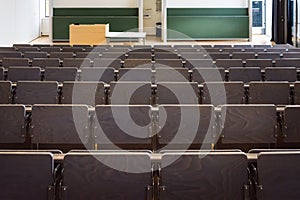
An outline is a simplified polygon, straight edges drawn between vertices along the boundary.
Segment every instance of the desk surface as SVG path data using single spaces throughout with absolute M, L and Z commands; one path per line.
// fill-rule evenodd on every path
M 145 38 L 146 36 L 146 32 L 110 32 L 106 33 L 106 38 Z

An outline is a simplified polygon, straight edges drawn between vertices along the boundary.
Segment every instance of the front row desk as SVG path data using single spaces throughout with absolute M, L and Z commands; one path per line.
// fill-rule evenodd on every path
M 143 40 L 143 44 L 145 45 L 146 33 L 142 32 L 109 32 L 109 24 L 85 24 L 79 25 L 71 24 L 69 27 L 70 36 L 69 40 L 71 46 L 76 45 L 97 45 L 105 43 L 109 43 L 112 39 L 120 40 L 121 41 L 125 40 L 128 41 Z

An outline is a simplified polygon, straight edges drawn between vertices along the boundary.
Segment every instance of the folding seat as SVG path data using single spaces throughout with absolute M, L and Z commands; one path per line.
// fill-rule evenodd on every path
M 245 65 L 245 67 L 261 67 L 259 68 L 271 67 L 273 66 L 273 62 L 272 59 L 247 59 Z
M 25 106 L 21 105 L 11 105 L 4 104 L 0 105 L 0 111 L 2 114 L 0 118 L 1 133 L 0 136 L 0 143 L 12 143 L 16 144 L 25 143 L 26 139 L 26 115 Z
M 127 58 L 130 59 L 148 59 L 152 60 L 153 58 L 153 56 L 151 52 L 128 52 L 127 54 Z M 178 58 L 177 56 L 176 58 Z
M 40 48 L 45 47 L 51 47 L 51 44 L 34 44 L 31 46 Z
M 183 67 L 183 64 L 181 59 L 156 59 L 155 62 L 155 67 L 172 67 L 176 68 L 179 67 L 177 68 Z
M 152 46 L 150 45 L 134 45 L 130 50 L 130 52 L 135 53 L 142 52 L 140 53 L 152 52 Z
M 33 46 L 28 47 L 22 46 L 24 47 L 16 47 L 16 50 L 20 52 L 24 52 L 23 53 L 28 51 L 32 52 L 41 50 L 37 47 L 31 47 Z
M 229 81 L 243 81 L 244 83 L 248 83 L 252 81 L 261 81 L 262 79 L 261 69 L 258 67 L 231 67 L 233 68 L 229 68 L 229 76 L 228 74 Z
M 223 51 L 219 48 L 205 48 L 203 49 L 199 49 L 199 51 L 205 53 L 205 54 L 210 53 L 219 53 Z
M 132 68 L 134 69 L 126 68 L 121 68 L 119 71 L 119 75 L 118 80 L 121 81 L 148 81 L 153 82 L 153 74 L 151 69 L 139 68 Z
M 212 104 L 216 106 L 226 104 L 241 104 L 245 103 L 245 91 L 243 82 L 207 82 L 203 85 L 202 98 L 202 103 L 205 104 Z
M 12 82 L 8 81 L 0 81 L 0 104 L 7 104 L 12 103 Z
M 188 47 L 184 48 L 176 48 L 176 52 L 180 54 L 183 53 L 195 53 L 199 51 L 197 48 L 191 48 L 193 47 L 187 48 Z
M 148 105 L 152 104 L 152 93 L 151 82 L 143 82 L 141 81 L 137 82 L 133 82 L 125 81 L 123 82 L 119 81 L 117 82 L 111 82 L 108 96 L 108 100 L 110 104 L 115 105 L 126 105 L 130 104 L 135 105 Z
M 31 47 L 33 45 L 26 43 L 28 44 L 13 44 L 13 47 Z
M 5 72 L 3 71 L 5 71 L 3 67 L 0 67 L 0 81 L 6 80 L 5 79 Z
M 256 59 L 256 55 L 255 52 L 244 52 L 240 53 L 234 52 L 232 54 L 232 59 L 240 59 L 244 60 L 249 59 Z
M 161 44 L 157 45 L 157 44 L 153 46 L 153 48 L 160 49 L 169 49 L 173 48 L 172 45 L 168 44 Z
M 218 144 L 216 146 L 217 149 L 229 148 L 246 150 L 246 148 L 259 148 L 263 146 L 267 147 L 271 144 L 275 144 L 277 141 L 276 134 L 277 136 L 277 122 L 276 105 L 222 105 L 221 108 L 219 120 L 218 124 L 220 130 L 218 134 L 219 140 Z
M 300 156 L 299 152 L 263 152 L 258 155 L 257 162 L 257 172 L 258 176 L 257 181 L 257 188 L 256 192 L 258 200 L 265 199 L 279 200 L 284 199 L 297 199 L 300 195 L 300 191 L 297 183 L 300 178 L 299 168 L 300 162 Z
M 287 49 L 285 48 L 268 48 L 267 47 L 266 52 L 274 52 L 283 53 L 287 51 Z
M 7 76 L 7 80 L 14 82 L 23 81 L 41 81 L 41 68 L 39 67 L 9 67 L 8 69 Z
M 105 90 L 104 83 L 102 82 L 83 82 L 65 81 L 63 84 L 61 99 L 62 104 L 84 104 L 93 106 L 98 105 L 105 104 Z
M 64 171 L 62 195 L 70 199 L 97 199 L 101 200 L 108 199 L 135 199 L 144 200 L 153 198 L 152 193 L 153 184 L 152 183 L 151 170 L 152 172 L 150 155 L 147 153 L 130 153 L 99 152 L 95 153 L 68 153 L 64 158 Z
M 194 48 L 202 49 L 213 48 L 212 45 L 194 45 Z
M 205 82 L 221 81 L 225 81 L 225 69 L 223 68 L 199 68 L 195 69 L 194 67 L 192 75 L 192 81 L 199 83 L 199 84 Z
M 281 58 L 281 54 L 280 53 L 268 52 L 259 52 L 257 55 L 257 59 L 269 59 L 273 60 Z
M 85 48 L 85 52 L 92 52 L 99 53 L 106 52 L 108 50 L 106 46 L 100 45 L 99 46 L 87 47 Z M 79 51 L 78 53 L 80 53 Z
M 254 47 L 251 45 L 246 45 L 240 44 L 242 45 L 233 45 L 233 48 L 237 48 L 248 49 Z
M 50 52 L 49 57 L 50 58 L 59 58 L 60 60 L 64 60 L 66 58 L 74 58 L 74 54 L 71 52 Z
M 300 82 L 295 82 L 294 87 L 294 95 L 293 93 L 294 97 L 294 104 L 299 105 L 300 105 Z
M 206 54 L 206 59 L 210 59 L 214 60 L 219 59 L 230 59 L 230 53 L 226 52 L 221 52 L 223 53 L 210 53 Z
M 123 52 L 104 52 L 101 54 L 101 58 L 105 58 L 105 59 L 109 58 L 110 59 L 118 59 L 125 60 L 126 56 L 126 54 L 125 54 L 127 51 Z
M 121 59 L 94 59 L 93 66 L 95 68 L 105 68 L 109 67 L 111 68 L 118 69 L 122 67 Z
M 16 48 L 14 47 L 0 47 L 0 52 L 5 51 L 10 51 L 8 52 L 14 51 L 12 52 L 16 51 Z M 20 53 L 20 52 L 19 51 L 19 53 Z
M 244 49 L 244 52 L 251 53 L 257 53 L 264 52 L 267 50 L 263 48 L 257 48 L 251 47 L 253 48 L 248 48 Z
M 158 105 L 165 104 L 199 104 L 199 93 L 198 84 L 194 82 L 158 82 L 157 84 L 156 97 L 156 104 L 160 104 Z
M 6 67 L 15 66 L 29 66 L 29 59 L 27 58 L 3 58 L 2 61 L 2 66 L 8 68 Z
M 71 52 L 75 53 L 79 52 L 83 52 L 85 50 L 81 47 L 62 47 L 62 50 L 60 51 L 65 52 Z
M 110 83 L 110 82 L 115 80 L 115 76 L 114 69 L 112 68 L 83 68 L 81 71 L 80 80 L 83 81 L 102 81 L 106 83 Z
M 44 80 L 47 81 L 55 81 L 59 82 L 70 81 L 75 81 L 77 78 L 77 68 L 67 67 L 69 68 L 53 67 L 46 67 L 45 69 L 44 76 Z
M 226 53 L 231 53 L 232 54 L 234 52 L 241 52 L 239 53 L 243 52 L 243 48 L 223 48 L 222 51 L 223 53 L 228 52 Z
M 48 55 L 47 52 L 31 52 L 28 51 L 24 52 L 24 58 L 29 58 L 31 60 L 35 58 L 47 58 Z
M 11 51 L 0 51 L 0 59 L 3 60 L 3 58 L 22 58 L 22 54 L 21 52 Z
M 217 199 L 230 199 L 241 200 L 249 198 L 249 191 L 247 167 L 248 163 L 246 155 L 240 152 L 186 152 L 182 153 L 163 153 L 160 168 L 161 170 L 160 175 L 161 177 L 159 181 L 160 188 L 159 199 L 199 199 L 203 200 L 210 199 L 216 200 Z
M 15 152 L 0 152 L 0 162 L 3 163 L 0 168 L 0 177 L 2 177 L 0 183 L 1 191 L 0 195 L 0 199 L 8 199 L 12 200 L 25 199 L 38 200 L 50 198 L 54 198 L 54 161 L 52 153 L 38 152 Z
M 216 61 L 216 65 L 219 69 L 219 67 L 227 69 L 227 68 L 234 67 L 243 67 L 244 64 L 243 63 L 242 59 L 217 59 Z
M 300 108 L 298 105 L 294 105 L 292 106 L 287 106 L 284 108 L 283 117 L 283 128 L 284 142 L 289 143 L 300 143 L 300 134 L 299 136 L 300 125 L 298 121 L 300 114 Z
M 286 81 L 293 82 L 297 81 L 297 69 L 294 67 L 269 67 L 265 69 L 265 80 L 268 81 Z
M 119 54 L 117 53 L 123 54 L 128 53 L 126 52 L 130 51 L 130 48 L 126 47 L 110 47 L 106 50 L 108 51 L 106 52 L 102 52 L 106 54 L 107 53 L 107 54 L 110 53 L 114 53 Z
M 152 63 L 151 59 L 126 59 L 124 62 L 123 67 L 128 68 L 136 68 L 134 67 L 143 68 L 149 68 L 151 69 L 153 64 Z
M 300 49 L 298 48 L 287 48 L 287 52 L 300 52 Z
M 61 48 L 56 46 L 57 47 L 53 46 L 51 47 L 41 47 L 40 50 L 42 52 L 52 53 L 53 52 L 60 52 L 61 50 Z
M 37 66 L 42 68 L 49 67 L 59 67 L 60 65 L 60 60 L 57 58 L 33 58 L 32 62 L 32 66 Z
M 188 48 L 193 48 L 193 45 L 181 44 L 177 45 L 172 46 L 176 49 L 180 49 L 183 48 L 187 49 Z
M 76 58 L 80 58 L 89 59 L 93 61 L 93 60 L 98 58 L 99 60 L 100 58 L 100 54 L 96 52 L 77 52 L 76 54 Z
M 136 149 L 139 145 L 143 149 L 147 149 L 151 148 L 152 141 L 151 140 L 153 135 L 151 131 L 152 123 L 150 116 L 151 110 L 151 106 L 147 105 L 104 105 L 102 106 L 96 106 L 95 111 L 96 116 L 95 121 L 95 128 L 94 132 L 95 136 L 95 143 L 99 145 L 99 149 L 115 149 L 120 148 L 127 149 L 131 149 L 130 147 L 135 145 Z
M 154 58 L 155 60 L 158 59 L 179 59 L 179 55 L 175 52 L 159 52 L 154 54 Z
M 288 82 L 274 82 L 268 81 L 270 82 L 250 82 L 249 89 L 249 103 L 252 104 L 268 104 L 285 105 L 290 104 L 290 87 Z
M 254 48 L 262 48 L 267 49 L 268 48 L 272 48 L 272 46 L 270 45 L 265 45 L 260 44 L 256 45 L 253 45 Z
M 213 137 L 215 134 L 216 129 L 214 107 L 211 105 L 160 105 L 158 113 L 158 119 L 159 130 L 157 134 L 160 147 L 163 146 L 161 149 L 165 150 L 172 149 L 188 149 L 192 145 L 202 145 L 200 149 L 206 148 L 211 149 L 212 144 L 216 142 Z
M 212 47 L 221 49 L 226 48 L 232 48 L 232 45 L 226 45 L 220 44 L 222 45 L 215 45 Z
M 50 81 L 19 81 L 17 84 L 15 91 L 14 103 L 19 104 L 24 104 L 28 105 L 37 104 L 56 104 L 59 102 L 58 89 L 58 82 Z
M 156 68 L 155 73 L 154 81 L 157 82 L 190 82 L 190 75 L 188 69 L 184 68 Z
M 90 138 L 89 115 L 88 106 L 84 105 L 33 105 L 31 115 L 31 119 L 29 132 L 31 136 L 33 144 L 83 144 L 88 144 Z
M 283 58 L 281 59 L 276 59 L 275 62 L 275 67 L 293 67 L 300 68 L 300 58 Z
M 214 60 L 208 59 L 198 59 L 196 60 L 190 59 L 186 61 L 185 62 L 184 66 L 189 69 L 196 68 L 206 68 L 215 67 L 215 65 L 213 61 Z
M 79 69 L 80 68 L 91 67 L 91 60 L 87 58 L 67 58 L 63 60 L 63 62 L 62 66 L 65 67 L 75 67 Z
M 286 52 L 282 54 L 282 57 L 285 58 L 300 58 L 300 52 Z
M 196 52 L 182 52 L 184 53 L 179 53 L 182 60 L 183 60 L 187 61 L 191 59 L 191 60 L 200 59 L 205 59 L 206 55 L 204 53 Z

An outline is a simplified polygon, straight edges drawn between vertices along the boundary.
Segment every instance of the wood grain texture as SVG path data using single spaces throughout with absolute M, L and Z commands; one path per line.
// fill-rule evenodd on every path
M 221 107 L 221 117 L 224 121 L 220 123 L 225 125 L 220 131 L 222 143 L 245 144 L 244 143 L 252 144 L 267 143 L 275 143 L 276 141 L 274 129 L 277 122 L 276 107 L 271 105 L 262 106 L 240 105 L 229 105 Z
M 32 107 L 32 117 L 30 133 L 31 133 L 33 143 L 50 144 L 86 144 L 90 138 L 89 119 L 88 107 L 86 106 L 75 105 L 71 106 L 61 105 L 48 105 L 50 106 L 42 105 L 38 105 Z
M 182 68 L 160 68 L 156 67 L 155 80 L 157 82 L 189 82 L 190 78 L 189 79 L 189 74 L 188 69 Z
M 0 81 L 0 103 L 3 104 L 7 104 L 11 103 L 11 99 L 12 93 L 11 94 L 12 87 L 12 83 L 8 81 Z
M 265 69 L 265 80 L 268 81 L 286 81 L 293 82 L 297 81 L 297 69 L 294 67 L 283 67 L 285 68 L 277 67 L 269 67 Z
M 225 81 L 225 69 L 223 68 L 199 68 L 197 69 L 193 69 L 192 80 L 199 83 L 209 82 L 224 81 Z
M 49 67 L 59 67 L 60 65 L 60 60 L 57 58 L 34 58 L 32 61 L 32 66 L 37 66 L 42 68 Z
M 242 155 L 201 155 L 205 157 L 199 157 L 199 155 L 183 155 L 169 165 L 167 165 L 179 155 L 171 155 L 165 154 L 162 159 L 161 184 L 166 187 L 166 190 L 162 192 L 162 196 L 161 200 L 183 200 L 181 199 L 190 200 L 208 200 L 206 199 L 217 200 L 228 199 L 243 200 L 243 188 L 248 179 L 247 170 L 247 160 L 245 156 L 241 154 Z
M 0 160 L 1 164 L 0 169 L 0 186 L 1 190 L 0 195 L 0 199 L 15 200 L 25 199 L 38 200 L 47 199 L 48 190 L 48 186 L 51 186 L 53 183 L 53 159 L 51 155 L 43 153 L 43 155 L 35 154 L 27 155 L 22 153 L 14 154 L 10 154 L 0 153 Z
M 46 67 L 45 69 L 44 76 L 44 80 L 47 81 L 56 81 L 60 82 L 69 81 L 75 81 L 77 77 L 77 69 L 75 68 L 70 68 L 72 67 L 67 68 L 51 67 Z
M 64 160 L 64 178 L 63 182 L 67 189 L 64 195 L 66 196 L 65 200 L 90 200 L 94 199 L 105 200 L 128 200 L 137 199 L 141 200 L 146 199 L 146 187 L 151 184 L 151 164 L 150 157 L 146 155 L 67 155 Z M 135 171 L 137 173 L 131 173 L 110 168 L 109 162 L 119 166 L 123 170 Z M 140 172 L 146 172 L 144 173 L 138 173 Z
M 111 83 L 109 82 L 114 81 L 115 78 L 114 69 L 112 68 L 83 68 L 81 74 L 81 81 L 102 81 L 106 83 Z
M 138 68 L 132 69 L 125 68 L 121 68 L 119 71 L 119 81 L 146 81 L 151 82 L 152 80 L 152 73 L 151 69 Z M 144 67 L 142 66 L 137 66 L 140 67 Z M 125 65 L 127 68 L 126 64 L 125 62 Z
M 13 82 L 22 81 L 40 81 L 41 79 L 41 68 L 37 67 L 9 67 L 7 74 L 7 78 L 8 80 Z
M 242 81 L 245 83 L 247 83 L 253 81 L 261 81 L 262 79 L 261 69 L 258 67 L 241 67 L 243 68 L 235 67 L 237 68 L 234 67 L 230 68 L 229 69 L 229 81 Z
M 258 198 L 258 200 L 264 199 L 265 200 L 279 200 L 286 199 L 290 200 L 299 199 L 300 195 L 299 185 L 300 175 L 299 170 L 300 172 L 300 155 L 297 153 L 286 153 L 282 154 L 270 153 L 261 153 L 258 157 L 257 163 L 258 175 L 258 180 L 260 185 L 262 185 L 263 189 L 260 193 L 262 193 L 262 198 Z
M 295 143 L 300 142 L 300 128 L 299 119 L 298 121 L 300 114 L 300 107 L 298 106 L 289 106 L 284 109 L 284 122 L 283 133 L 285 137 L 284 136 L 284 141 L 290 143 Z
M 216 61 L 216 65 L 217 67 L 221 67 L 226 69 L 230 67 L 243 67 L 243 64 L 242 59 L 217 59 Z

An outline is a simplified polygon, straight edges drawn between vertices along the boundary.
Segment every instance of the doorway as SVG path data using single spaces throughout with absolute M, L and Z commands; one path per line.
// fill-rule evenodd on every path
M 148 35 L 152 36 L 156 36 L 156 24 L 159 22 L 161 22 L 161 1 L 163 0 L 143 0 L 144 6 L 143 4 L 144 12 L 143 29 L 147 34 Z

